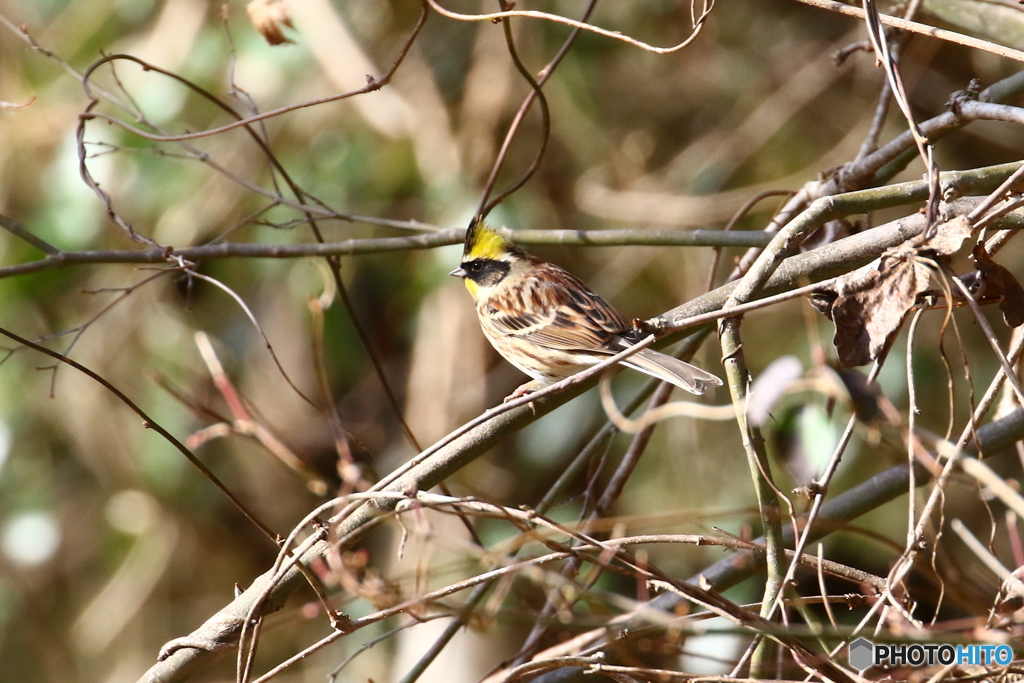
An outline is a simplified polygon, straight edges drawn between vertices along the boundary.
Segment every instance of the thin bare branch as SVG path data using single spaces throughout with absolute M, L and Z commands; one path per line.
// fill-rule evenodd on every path
M 704 11 L 694 22 L 693 32 L 685 40 L 671 47 L 659 48 L 621 33 L 600 28 L 596 26 L 551 13 L 529 10 L 515 10 L 478 14 L 465 14 L 448 10 L 440 6 L 436 0 L 426 0 L 435 11 L 449 18 L 465 21 L 496 21 L 514 17 L 535 18 L 562 24 L 625 42 L 636 47 L 658 54 L 669 54 L 683 49 L 696 38 L 713 8 L 714 2 L 705 3 Z
M 992 53 L 997 55 L 1024 62 L 1024 52 L 995 43 L 978 39 L 959 33 L 884 14 L 879 14 L 881 23 L 887 26 L 919 34 Z M 794 0 L 801 3 L 864 20 L 864 13 L 863 9 L 845 4 L 836 0 Z

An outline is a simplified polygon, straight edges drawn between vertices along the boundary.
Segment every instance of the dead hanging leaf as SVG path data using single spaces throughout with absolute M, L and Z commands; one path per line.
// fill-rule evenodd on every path
M 272 46 L 284 44 L 290 44 L 294 42 L 284 35 L 282 27 L 294 28 L 286 7 L 283 3 L 270 0 L 253 0 L 247 4 L 247 10 L 252 24 L 266 40 Z
M 841 366 L 850 367 L 870 363 L 884 350 L 921 294 L 929 290 L 931 274 L 930 260 L 945 259 L 960 249 L 971 235 L 972 227 L 966 219 L 958 217 L 939 225 L 932 239 L 917 238 L 886 252 L 875 262 L 839 278 L 831 285 L 815 293 L 811 302 L 836 325 L 834 342 Z
M 969 279 L 965 277 L 965 282 L 979 301 L 997 300 L 1007 326 L 1017 327 L 1024 323 L 1024 288 L 1009 270 L 993 260 L 986 250 L 984 244 L 977 244 L 972 253 L 976 270 Z
M 841 366 L 848 367 L 867 364 L 877 357 L 887 345 L 889 339 L 899 328 L 906 314 L 915 303 L 919 294 L 927 290 L 930 284 L 929 268 L 914 258 L 906 259 L 884 254 L 878 261 L 848 274 L 835 282 L 832 287 L 816 295 L 814 302 L 820 311 L 832 320 L 837 330 L 833 340 Z

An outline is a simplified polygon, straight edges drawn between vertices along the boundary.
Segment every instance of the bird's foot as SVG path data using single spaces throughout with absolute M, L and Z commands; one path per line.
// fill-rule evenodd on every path
M 536 380 L 532 380 L 521 385 L 512 393 L 503 399 L 503 402 L 506 403 L 510 401 L 532 393 L 542 387 L 543 385 Z

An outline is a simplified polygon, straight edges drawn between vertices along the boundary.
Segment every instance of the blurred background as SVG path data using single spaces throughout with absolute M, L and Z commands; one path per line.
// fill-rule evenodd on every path
M 267 336 L 284 375 L 242 307 L 224 289 L 158 266 L 95 262 L 0 278 L 0 325 L 70 356 L 110 381 L 195 452 L 268 527 L 283 534 L 342 486 L 389 472 L 415 454 L 352 321 L 361 325 L 416 439 L 425 447 L 509 394 L 524 378 L 487 346 L 462 283 L 446 275 L 459 261 L 461 245 L 343 257 L 340 269 L 352 309 L 346 312 L 323 263 L 311 258 L 210 260 L 196 268 L 240 296 Z M 0 681 L 133 681 L 152 664 L 162 643 L 192 631 L 271 565 L 277 550 L 179 453 L 94 380 L 5 340 L 0 370 Z M 883 75 L 870 52 L 856 52 L 839 65 L 832 55 L 866 38 L 861 23 L 790 0 L 720 2 L 694 43 L 675 54 L 660 55 L 584 32 L 544 89 L 551 109 L 550 141 L 537 175 L 493 212 L 491 222 L 513 229 L 719 229 L 752 196 L 767 189 L 792 190 L 856 156 L 872 120 Z M 323 98 L 379 79 L 398 56 L 421 12 L 414 0 L 288 0 L 290 43 L 271 47 L 251 24 L 245 3 L 198 0 L 0 0 L 0 212 L 64 251 L 140 249 L 81 178 L 75 128 L 89 101 L 80 75 L 103 54 L 126 53 L 189 80 L 245 115 Z M 500 24 L 456 21 L 433 13 L 389 85 L 377 92 L 291 111 L 259 124 L 276 159 L 308 195 L 341 214 L 423 223 L 425 230 L 466 226 L 511 120 L 529 90 L 511 62 Z M 314 241 L 300 211 L 274 203 L 273 164 L 245 132 L 239 129 L 181 144 L 149 141 L 101 120 L 86 123 L 87 164 L 118 216 L 149 240 L 179 248 L 218 241 L 288 244 Z M 749 533 L 757 518 L 745 458 L 733 423 L 683 419 L 662 424 L 613 513 L 632 533 Z M 605 417 L 593 391 L 532 425 L 448 481 L 452 491 L 514 506 L 535 505 Z M 711 248 L 537 247 L 530 250 L 573 271 L 630 317 L 649 318 L 708 290 Z M 998 367 L 976 325 L 958 311 L 960 339 L 941 335 L 941 313 L 924 319 L 913 357 L 922 425 L 940 434 L 965 422 L 973 386 L 983 386 Z M 148 130 L 178 133 L 224 126 L 233 118 L 181 83 L 126 60 L 97 69 L 91 84 L 105 94 L 95 110 Z M 432 540 L 416 539 L 397 560 L 398 526 L 382 528 L 348 562 L 381 592 L 415 593 L 471 574 L 480 567 L 458 522 L 437 516 Z M 1019 64 L 976 50 L 913 36 L 903 52 L 904 77 L 916 115 L 929 119 L 974 78 L 985 87 L 1017 71 Z M 807 482 L 830 454 L 850 411 L 807 392 L 784 402 L 767 431 L 783 492 Z M 754 376 L 785 355 L 808 371 L 830 358 L 831 325 L 800 299 L 745 318 L 744 347 Z M 475 680 L 517 649 L 543 596 L 523 589 L 493 609 L 496 621 L 466 631 L 468 652 L 433 666 L 451 681 Z M 680 41 L 691 32 L 688 2 L 598 2 L 591 22 L 663 47 Z M 1009 124 L 977 122 L 945 138 L 937 149 L 941 169 L 973 168 L 1019 159 L 1024 136 Z M 857 522 L 872 534 L 842 534 L 829 555 L 884 575 L 905 538 L 905 500 Z M 311 593 L 301 593 L 270 621 L 256 666 L 261 672 L 331 631 Z M 442 620 L 379 643 L 348 665 L 345 680 L 400 680 Z M 899 439 L 875 426 L 861 426 L 841 469 L 837 492 L 905 458 Z M 568 26 L 516 19 L 511 27 L 527 69 L 540 70 L 566 40 Z M 394 620 L 345 638 L 283 674 L 280 680 L 319 680 L 362 645 L 399 624 Z M 983 615 L 998 582 L 981 571 L 946 595 L 941 619 Z M 724 555 L 720 549 L 653 546 L 650 561 L 684 579 Z M 517 180 L 536 155 L 543 129 L 532 109 L 511 148 L 498 188 Z M 689 670 L 721 671 L 741 643 L 692 639 Z M 319 222 L 325 241 L 413 234 L 364 220 Z M 901 336 L 882 376 L 883 391 L 905 412 L 907 345 Z M 215 384 L 215 357 L 263 433 L 231 430 L 232 407 Z M 34 245 L 0 230 L 0 269 L 43 257 Z M 734 229 L 762 230 L 782 197 L 760 202 Z M 576 519 L 582 477 L 550 514 L 568 523 Z M 935 8 L 923 19 L 965 32 L 985 29 Z M 636 393 L 643 379 L 627 371 L 613 382 L 620 405 Z M 196 680 L 231 680 L 235 661 L 228 655 Z M 528 7 L 578 17 L 582 3 L 538 1 Z M 711 339 L 695 361 L 721 375 L 720 350 Z M 636 597 L 636 583 L 611 576 L 600 590 Z M 513 533 L 506 524 L 481 524 L 483 539 L 496 543 Z M 713 283 L 719 285 L 742 250 L 725 249 Z M 341 603 L 350 615 L 373 611 L 371 594 Z M 760 587 L 751 581 L 729 594 L 739 602 L 757 601 Z M 445 6 L 465 12 L 496 11 L 497 4 L 459 1 Z M 964 515 L 989 518 L 968 486 Z M 1015 271 L 1021 246 L 1012 243 L 1000 261 Z M 864 219 L 877 224 L 917 209 L 905 207 Z M 1008 4 L 1002 26 L 1020 25 L 1021 12 Z M 617 437 L 607 457 L 619 459 L 629 439 Z M 589 624 L 582 618 L 551 637 L 564 637 Z M 882 142 L 905 127 L 891 115 Z M 897 180 L 920 178 L 916 161 Z M 962 2 L 965 17 L 987 3 Z M 977 33 L 1011 45 L 1013 37 Z

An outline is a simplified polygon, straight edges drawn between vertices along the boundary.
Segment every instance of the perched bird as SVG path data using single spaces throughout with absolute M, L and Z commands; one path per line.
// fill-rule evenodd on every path
M 482 221 L 474 220 L 467 233 L 461 265 L 449 274 L 464 279 L 466 287 L 474 299 L 483 332 L 499 354 L 534 380 L 521 386 L 512 396 L 519 396 L 574 374 L 623 350 L 643 339 L 643 333 L 576 277 L 558 266 L 543 261 L 518 248 Z M 707 387 L 723 384 L 717 376 L 683 361 L 650 349 L 644 349 L 621 361 L 623 365 L 671 383 L 694 394 L 702 394 Z

